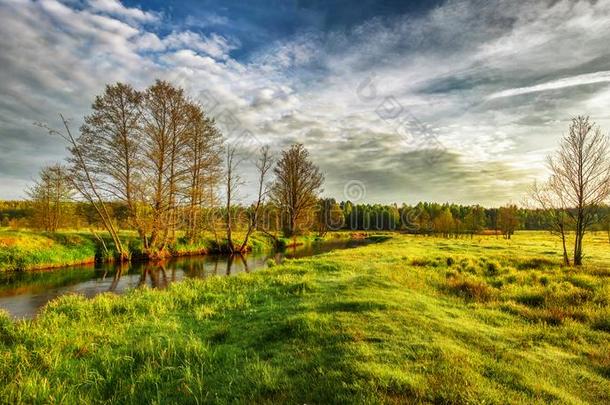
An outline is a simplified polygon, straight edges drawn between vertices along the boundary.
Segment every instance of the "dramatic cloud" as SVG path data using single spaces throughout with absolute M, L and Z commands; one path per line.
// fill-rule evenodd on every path
M 610 71 L 605 71 L 603 72 L 599 72 L 588 74 L 579 75 L 543 83 L 538 85 L 504 90 L 493 94 L 488 97 L 490 99 L 514 96 L 537 92 L 560 89 L 567 87 L 578 86 L 582 85 L 599 83 L 610 82 Z
M 226 9 L 195 11 L 179 21 L 172 17 L 169 9 L 133 8 L 114 0 L 70 1 L 30 1 L 0 0 L 0 83 L 0 198 L 23 197 L 23 189 L 42 165 L 64 157 L 64 145 L 32 125 L 35 120 L 55 123 L 58 111 L 73 117 L 76 129 L 94 97 L 107 82 L 127 81 L 142 89 L 160 77 L 182 86 L 212 114 L 230 142 L 240 143 L 245 154 L 265 142 L 278 151 L 292 142 L 303 142 L 326 173 L 325 194 L 343 199 L 344 187 L 351 179 L 365 183 L 367 201 L 392 202 L 427 200 L 499 204 L 520 201 L 529 184 L 544 174 L 544 156 L 552 150 L 566 129 L 570 116 L 587 113 L 608 131 L 610 124 L 607 108 L 610 97 L 610 6 L 609 2 L 570 1 L 507 2 L 499 1 L 447 1 L 416 13 L 375 15 L 352 24 L 332 25 L 328 16 L 309 8 L 295 11 L 307 22 L 301 30 L 270 38 L 272 25 L 261 20 L 263 13 L 251 6 L 240 15 L 225 14 Z M 248 163 L 243 166 L 246 178 L 252 171 Z

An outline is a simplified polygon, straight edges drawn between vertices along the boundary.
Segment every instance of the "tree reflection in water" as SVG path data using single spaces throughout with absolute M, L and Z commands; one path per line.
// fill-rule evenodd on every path
M 49 301 L 65 294 L 76 293 L 89 298 L 108 291 L 118 294 L 146 285 L 152 288 L 166 288 L 169 284 L 189 278 L 205 278 L 215 275 L 219 276 L 234 275 L 244 272 L 251 272 L 265 267 L 269 260 L 279 264 L 286 258 L 299 258 L 366 243 L 362 241 L 335 240 L 301 246 L 290 246 L 283 252 L 254 252 L 242 255 L 215 255 L 180 257 L 161 262 L 145 263 L 124 263 L 75 266 L 39 272 L 26 272 L 18 274 L 0 274 L 0 308 L 6 310 L 12 315 L 19 318 L 31 318 Z

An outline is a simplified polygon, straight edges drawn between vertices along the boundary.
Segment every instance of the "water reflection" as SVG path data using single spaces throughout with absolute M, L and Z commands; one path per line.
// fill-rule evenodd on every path
M 244 255 L 214 255 L 181 257 L 158 263 L 130 263 L 118 265 L 100 264 L 68 267 L 49 271 L 0 274 L 0 307 L 16 318 L 31 318 L 50 300 L 65 294 L 75 293 L 90 297 L 106 292 L 121 294 L 130 289 L 146 286 L 153 288 L 163 289 L 173 282 L 177 282 L 186 278 L 206 278 L 214 276 L 231 276 L 264 268 L 269 260 L 280 263 L 286 258 L 295 258 L 304 257 L 339 249 L 357 246 L 368 242 L 364 240 L 337 240 L 290 248 L 282 252 L 263 252 Z

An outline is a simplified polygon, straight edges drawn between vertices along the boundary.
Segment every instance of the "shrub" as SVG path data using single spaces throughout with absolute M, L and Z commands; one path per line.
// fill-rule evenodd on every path
M 423 258 L 417 258 L 419 259 L 414 259 L 411 261 L 411 265 L 413 266 L 420 267 L 425 267 L 431 265 L 431 261 L 427 259 Z
M 480 302 L 488 302 L 493 296 L 491 288 L 483 281 L 473 280 L 465 278 L 449 278 L 447 282 L 447 287 L 449 292 L 465 299 Z
M 494 276 L 500 273 L 500 266 L 497 262 L 491 261 L 486 263 L 486 275 L 490 276 Z
M 550 301 L 557 305 L 564 306 L 579 306 L 589 301 L 593 298 L 593 294 L 591 291 L 576 287 L 574 287 L 569 283 L 563 283 L 554 285 L 549 296 L 549 301 Z
M 531 258 L 523 260 L 517 263 L 517 268 L 520 270 L 537 269 L 541 269 L 554 266 L 557 264 L 552 260 L 546 258 L 540 257 L 534 257 L 536 258 Z
M 446 262 L 447 266 L 452 266 L 454 263 L 455 262 L 453 258 L 451 257 L 447 257 Z
M 608 313 L 600 315 L 593 321 L 591 327 L 595 330 L 606 332 L 610 333 L 610 312 L 608 312 Z
M 553 307 L 537 312 L 539 320 L 550 325 L 556 326 L 562 324 L 565 320 L 565 319 L 570 317 L 570 313 L 562 308 Z
M 542 307 L 545 303 L 545 295 L 541 292 L 527 292 L 519 295 L 515 298 L 516 301 L 522 304 L 532 307 Z
M 459 265 L 461 270 L 465 272 L 473 274 L 477 274 L 477 267 L 474 262 L 471 259 L 465 258 L 460 261 Z

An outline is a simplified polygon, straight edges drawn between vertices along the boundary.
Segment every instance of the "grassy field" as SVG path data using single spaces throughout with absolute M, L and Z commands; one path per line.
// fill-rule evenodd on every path
M 491 236 L 457 240 L 397 235 L 383 243 L 288 262 L 261 272 L 234 277 L 180 282 L 163 291 L 137 290 L 123 296 L 103 295 L 89 301 L 72 295 L 51 303 L 36 320 L 15 323 L 0 315 L 0 403 L 67 403 L 109 401 L 120 403 L 383 403 L 427 402 L 442 403 L 610 403 L 610 247 L 604 237 L 588 237 L 586 266 L 578 269 L 559 267 L 558 243 L 546 233 L 518 233 L 511 242 Z

